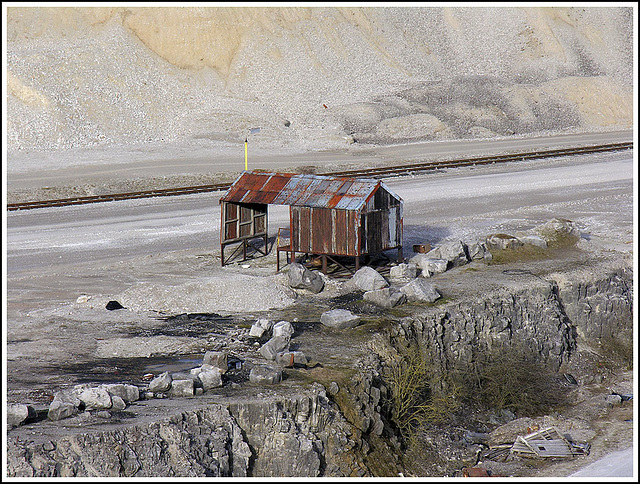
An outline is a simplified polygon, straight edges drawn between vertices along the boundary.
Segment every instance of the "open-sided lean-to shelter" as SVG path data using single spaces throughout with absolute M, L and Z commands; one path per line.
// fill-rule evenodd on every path
M 323 255 L 323 269 L 326 270 L 326 256 L 354 256 L 357 271 L 361 256 L 375 254 L 392 249 L 398 249 L 398 260 L 402 260 L 403 214 L 403 201 L 381 181 L 373 179 L 282 173 L 250 172 L 244 171 L 221 199 L 221 264 L 225 265 L 224 248 L 230 244 L 242 242 L 245 259 L 247 245 L 252 239 L 263 238 L 266 251 L 267 239 L 267 208 L 269 204 L 290 206 L 289 243 L 281 245 L 280 234 L 284 229 L 279 230 L 278 256 L 281 251 L 291 253 L 293 259 L 296 253 Z

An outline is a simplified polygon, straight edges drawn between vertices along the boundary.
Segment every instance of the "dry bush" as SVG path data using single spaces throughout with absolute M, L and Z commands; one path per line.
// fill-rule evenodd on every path
M 455 377 L 464 391 L 461 398 L 471 404 L 479 404 L 483 407 L 494 410 L 507 409 L 517 414 L 531 416 L 540 415 L 566 403 L 566 393 L 561 377 L 546 364 L 539 361 L 535 354 L 520 345 L 512 345 L 479 354 L 474 363 L 463 368 L 458 368 L 455 373 Z
M 633 336 L 624 334 L 625 335 L 612 336 L 600 339 L 599 344 L 599 352 L 606 361 L 602 364 L 612 367 L 621 367 L 629 370 L 633 369 L 634 348 L 633 341 Z
M 431 389 L 440 384 L 442 377 L 437 375 L 431 365 L 417 347 L 410 347 L 402 359 L 391 365 L 384 376 L 391 392 L 392 419 L 405 439 L 411 439 L 422 426 L 428 423 L 436 423 L 445 421 L 458 410 L 460 404 L 458 399 L 459 389 L 455 384 L 446 385 L 447 391 L 435 393 Z

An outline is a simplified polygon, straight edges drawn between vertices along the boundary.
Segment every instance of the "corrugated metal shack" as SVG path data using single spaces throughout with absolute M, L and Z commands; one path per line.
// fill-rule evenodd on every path
M 225 265 L 224 249 L 226 245 L 241 242 L 246 259 L 246 246 L 252 239 L 263 238 L 266 251 L 267 243 L 267 205 L 272 204 L 290 206 L 290 223 L 288 229 L 282 227 L 278 232 L 278 271 L 279 267 L 279 254 L 284 251 L 294 259 L 297 253 L 322 255 L 323 272 L 326 272 L 326 258 L 333 256 L 354 256 L 357 271 L 361 256 L 376 254 L 392 249 L 398 249 L 398 260 L 402 260 L 402 217 L 403 201 L 381 181 L 373 179 L 283 173 L 247 172 L 240 176 L 221 199 L 221 247 L 222 265 Z

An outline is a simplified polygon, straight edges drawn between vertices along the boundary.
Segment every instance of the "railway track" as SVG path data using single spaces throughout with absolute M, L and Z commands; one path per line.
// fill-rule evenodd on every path
M 513 154 L 488 156 L 442 161 L 416 163 L 385 167 L 355 170 L 324 172 L 317 175 L 336 176 L 363 177 L 373 178 L 380 177 L 401 176 L 414 173 L 439 169 L 529 160 L 572 155 L 624 150 L 633 148 L 633 142 L 618 143 L 570 148 L 517 153 Z M 112 201 L 163 196 L 172 196 L 226 190 L 230 187 L 232 183 L 218 183 L 205 185 L 140 191 L 134 192 L 87 196 L 83 196 L 61 199 L 20 202 L 7 204 L 7 211 L 25 210 L 37 208 L 65 206 Z

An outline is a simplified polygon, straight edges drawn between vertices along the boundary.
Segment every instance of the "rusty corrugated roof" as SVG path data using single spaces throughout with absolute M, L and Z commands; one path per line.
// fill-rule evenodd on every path
M 222 198 L 221 201 L 240 203 L 253 203 L 341 209 L 350 210 L 357 210 L 363 206 L 369 197 L 379 186 L 383 186 L 395 197 L 401 200 L 381 182 L 373 179 L 285 173 L 243 172 Z

